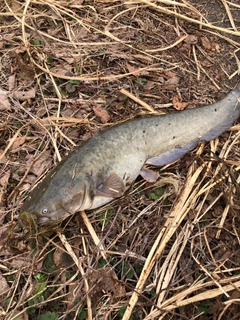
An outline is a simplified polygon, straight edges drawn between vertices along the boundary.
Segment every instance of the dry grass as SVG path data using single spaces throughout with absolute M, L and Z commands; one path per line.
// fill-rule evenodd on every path
M 125 196 L 94 212 L 77 214 L 42 236 L 41 231 L 31 221 L 31 229 L 20 229 L 17 223 L 19 210 L 28 190 L 74 147 L 93 135 L 98 130 L 140 115 L 168 112 L 168 108 L 185 106 L 192 107 L 213 102 L 223 97 L 239 81 L 240 65 L 239 61 L 240 7 L 237 0 L 229 1 L 146 1 L 72 1 L 40 0 L 15 1 L 5 0 L 0 5 L 1 32 L 0 115 L 0 211 L 0 245 L 1 249 L 0 276 L 0 315 L 2 319 L 198 319 L 240 319 L 239 305 L 240 271 L 239 245 L 240 211 L 239 187 L 240 179 L 239 124 L 208 145 L 202 144 L 193 152 L 177 162 L 161 169 L 161 179 L 153 186 L 139 179 Z

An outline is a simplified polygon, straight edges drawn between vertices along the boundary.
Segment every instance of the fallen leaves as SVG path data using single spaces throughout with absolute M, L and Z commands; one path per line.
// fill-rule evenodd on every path
M 209 38 L 205 37 L 201 37 L 201 43 L 204 48 L 208 50 L 212 50 L 212 49 L 214 46 L 212 42 L 211 42 Z
M 1 93 L 0 96 L 0 111 L 10 111 L 11 109 L 11 105 L 9 101 L 7 96 L 6 95 Z
M 16 137 L 10 149 L 12 152 L 13 152 L 20 147 L 20 146 L 24 144 L 26 140 L 26 136 L 19 136 L 21 137 Z
M 52 160 L 51 154 L 49 150 L 45 150 L 38 156 L 36 162 L 34 159 L 37 157 L 33 155 L 28 155 L 27 158 L 26 166 L 28 169 L 30 165 L 31 167 L 30 172 L 36 175 L 36 176 L 40 176 L 49 166 Z
M 7 198 L 7 188 L 9 180 L 11 173 L 11 172 L 12 171 L 8 170 L 1 176 L 0 181 L 0 187 L 1 185 L 0 194 L 0 210 L 4 212 L 5 206 L 6 208 Z M 2 225 L 2 222 L 4 218 L 4 216 L 5 215 L 1 214 L 0 219 L 0 225 Z
M 91 270 L 88 272 L 89 282 L 90 287 L 94 289 L 90 292 L 91 297 L 92 295 L 93 301 L 97 301 L 102 295 L 102 294 L 106 292 L 111 294 L 114 298 L 117 298 L 125 296 L 126 294 L 125 288 L 123 284 L 119 281 L 115 272 L 112 268 L 108 267 L 107 267 L 99 269 Z
M 94 107 L 93 105 L 93 110 L 95 114 L 100 120 L 102 123 L 106 123 L 110 120 L 110 116 L 108 112 L 105 108 L 101 107 L 102 106 L 95 105 Z
M 16 99 L 21 100 L 19 101 L 24 101 L 26 100 L 35 98 L 36 92 L 35 88 L 27 91 L 16 91 L 13 93 L 13 97 Z
M 181 97 L 180 97 L 176 95 L 174 95 L 172 100 L 174 108 L 177 110 L 183 110 L 187 107 L 188 103 L 187 102 L 183 102 Z

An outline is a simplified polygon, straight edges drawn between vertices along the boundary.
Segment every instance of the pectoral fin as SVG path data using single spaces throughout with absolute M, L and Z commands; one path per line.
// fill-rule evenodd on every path
M 159 176 L 159 173 L 150 169 L 146 168 L 143 167 L 140 172 L 140 175 L 147 181 L 152 183 L 156 182 Z
M 106 181 L 105 181 L 97 186 L 96 195 L 97 196 L 110 197 L 114 198 L 119 197 L 123 194 L 125 187 L 123 180 L 113 171 L 112 171 Z

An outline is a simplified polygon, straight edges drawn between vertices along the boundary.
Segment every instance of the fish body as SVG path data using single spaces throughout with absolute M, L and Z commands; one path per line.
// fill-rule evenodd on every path
M 144 168 L 144 165 L 162 166 L 176 160 L 197 146 L 200 141 L 209 141 L 215 138 L 230 127 L 240 114 L 240 90 L 233 90 L 224 99 L 214 104 L 198 108 L 183 111 L 168 115 L 156 115 L 140 119 L 133 120 L 117 125 L 97 134 L 77 148 L 55 167 L 36 187 L 22 206 L 21 212 L 36 215 L 39 223 L 62 220 L 67 216 L 78 211 L 93 209 L 101 206 L 122 195 L 129 187 L 139 174 L 151 182 L 151 172 Z

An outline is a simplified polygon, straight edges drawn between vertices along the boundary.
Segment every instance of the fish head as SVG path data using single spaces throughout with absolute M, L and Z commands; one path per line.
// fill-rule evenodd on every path
M 50 224 L 54 222 L 60 222 L 68 216 L 74 214 L 75 212 L 90 209 L 91 207 L 94 196 L 93 189 L 93 183 L 91 178 L 83 174 L 78 176 L 77 182 L 69 184 L 67 183 L 62 187 L 50 185 L 45 190 L 41 190 L 37 187 L 31 192 L 29 197 L 24 203 L 22 207 L 19 219 L 33 215 L 35 220 L 37 224 Z

